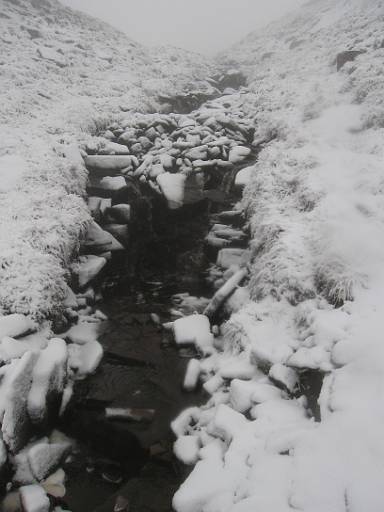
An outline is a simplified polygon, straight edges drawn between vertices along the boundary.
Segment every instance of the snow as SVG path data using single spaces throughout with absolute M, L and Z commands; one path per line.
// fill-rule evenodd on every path
M 69 366 L 75 373 L 77 378 L 84 378 L 88 375 L 94 373 L 98 366 L 103 356 L 103 349 L 101 345 L 98 341 L 94 340 L 80 345 L 77 344 L 69 345 L 68 349 L 69 353 Z
M 4 378 L 2 382 L 2 401 L 0 410 L 2 417 L 2 429 L 3 439 L 9 449 L 14 453 L 18 451 L 26 442 L 30 434 L 30 421 L 27 412 L 27 401 L 32 381 L 33 369 L 36 359 L 36 355 L 31 352 L 26 352 L 19 360 L 15 360 L 9 365 L 6 366 Z
M 178 459 L 187 465 L 195 464 L 197 461 L 200 448 L 200 444 L 199 440 L 197 436 L 180 436 L 174 444 L 174 452 Z
M 14 314 L 0 317 L 0 339 L 1 339 L 7 336 L 10 337 L 18 337 L 26 334 L 30 331 L 36 330 L 36 324 L 29 318 L 23 315 L 19 314 Z
M 28 166 L 26 160 L 21 157 L 17 155 L 5 155 L 0 157 L 0 193 L 7 192 L 11 190 L 19 184 L 23 176 L 27 172 Z
M 48 346 L 40 352 L 39 356 L 33 370 L 32 381 L 32 385 L 28 397 L 28 413 L 33 423 L 40 423 L 47 419 L 52 412 L 52 401 L 57 400 L 63 391 L 65 383 L 67 370 L 66 368 L 68 355 L 67 346 L 64 340 L 58 338 L 54 338 L 48 341 Z
M 191 359 L 188 364 L 184 380 L 183 387 L 186 391 L 193 391 L 196 387 L 199 379 L 200 371 L 200 365 L 199 361 L 195 359 Z
M 213 341 L 213 336 L 210 331 L 210 323 L 208 317 L 200 314 L 192 315 L 178 319 L 173 324 L 173 330 L 176 344 L 180 346 L 193 344 L 203 353 L 207 353 L 211 350 Z

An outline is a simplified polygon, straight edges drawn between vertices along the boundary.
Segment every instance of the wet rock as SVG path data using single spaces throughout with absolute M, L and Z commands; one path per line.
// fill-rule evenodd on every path
M 132 215 L 132 210 L 131 205 L 122 203 L 124 204 L 118 204 L 111 207 L 106 210 L 106 214 L 108 218 L 118 223 L 124 224 L 128 224 L 130 222 Z
M 20 494 L 18 490 L 17 491 L 13 491 L 7 494 L 0 504 L 0 510 L 3 512 L 22 512 L 22 507 Z

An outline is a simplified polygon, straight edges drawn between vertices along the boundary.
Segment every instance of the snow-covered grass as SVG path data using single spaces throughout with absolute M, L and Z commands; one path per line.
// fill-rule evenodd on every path
M 129 110 L 144 111 L 159 109 L 157 93 L 181 92 L 187 83 L 202 84 L 212 65 L 202 58 L 195 58 L 194 65 L 190 65 L 191 57 L 184 52 L 173 49 L 152 52 L 137 44 L 126 36 L 105 24 L 61 5 L 57 0 L 36 1 L 22 0 L 4 0 L 0 6 L 0 49 L 1 59 L 0 94 L 0 314 L 17 312 L 31 315 L 39 320 L 55 316 L 64 297 L 68 265 L 77 252 L 79 240 L 90 218 L 83 200 L 87 178 L 87 174 L 77 148 L 92 135 L 98 134 Z M 174 71 L 179 67 L 179 75 Z

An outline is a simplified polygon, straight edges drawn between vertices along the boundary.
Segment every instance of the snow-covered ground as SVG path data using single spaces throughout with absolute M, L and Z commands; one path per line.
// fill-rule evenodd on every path
M 186 411 L 172 424 L 177 437 L 175 454 L 195 468 L 173 499 L 177 512 L 252 512 L 256 510 L 322 512 L 379 512 L 384 509 L 384 444 L 383 440 L 384 350 L 380 332 L 384 310 L 383 189 L 384 81 L 382 72 L 384 7 L 379 0 L 313 0 L 294 14 L 243 40 L 218 60 L 240 65 L 249 78 L 250 92 L 241 96 L 241 107 L 253 120 L 256 129 L 255 142 L 263 145 L 257 164 L 243 173 L 239 185 L 247 184 L 242 202 L 251 228 L 250 299 L 240 291 L 241 301 L 232 300 L 233 313 L 214 340 L 206 321 L 201 318 L 198 331 L 210 344 L 202 359 L 190 365 L 187 384 L 192 388 L 198 373 L 211 397 L 205 406 Z M 22 435 L 27 427 L 18 407 L 42 418 L 47 381 L 60 392 L 66 384 L 60 369 L 69 361 L 81 368 L 90 354 L 97 365 L 101 352 L 92 339 L 71 351 L 46 328 L 41 334 L 29 334 L 61 308 L 66 292 L 67 268 L 78 250 L 79 240 L 90 218 L 83 199 L 87 175 L 77 146 L 106 128 L 122 112 L 159 110 L 158 93 L 166 96 L 197 87 L 214 68 L 202 59 L 171 48 L 150 52 L 105 25 L 61 6 L 54 0 L 3 0 L 0 5 L 0 314 L 29 314 L 0 318 L 1 356 L 5 364 L 1 370 L 0 408 L 4 441 L 16 452 L 15 431 Z M 65 450 L 65 442 L 48 438 L 24 449 L 19 460 L 36 469 L 35 454 Z M 323 379 L 316 412 L 316 397 L 304 390 L 304 380 L 316 375 Z M 34 500 L 41 489 L 23 489 L 21 498 Z M 36 475 L 23 475 L 19 483 L 33 484 Z M 0 466 L 6 461 L 6 451 L 0 441 Z
M 213 396 L 204 407 L 185 412 L 173 425 L 179 438 L 175 453 L 196 466 L 173 500 L 177 512 L 304 511 L 313 512 L 384 511 L 384 450 L 383 433 L 384 348 L 381 325 L 384 312 L 383 121 L 383 32 L 384 6 L 377 0 L 324 0 L 307 3 L 300 11 L 247 38 L 223 57 L 240 64 L 248 75 L 251 91 L 248 104 L 256 125 L 255 139 L 265 143 L 242 202 L 248 213 L 252 235 L 252 254 L 250 290 L 252 301 L 235 313 L 222 328 L 222 340 L 215 343 L 216 351 L 201 363 L 202 379 Z M 301 384 L 309 369 L 324 378 L 319 398 L 320 414 L 310 409 Z M 341 52 L 360 51 L 354 60 L 343 63 Z

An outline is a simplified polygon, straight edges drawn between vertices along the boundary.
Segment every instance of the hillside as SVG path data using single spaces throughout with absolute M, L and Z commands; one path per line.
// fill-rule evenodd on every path
M 246 102 L 256 127 L 255 140 L 262 148 L 242 203 L 249 216 L 252 239 L 251 283 L 249 287 L 253 301 L 232 316 L 223 329 L 224 343 L 202 366 L 201 378 L 214 393 L 205 407 L 188 411 L 174 426 L 181 448 L 186 436 L 196 436 L 198 449 L 195 469 L 174 498 L 176 510 L 190 512 L 198 510 L 242 512 L 258 510 L 289 511 L 378 511 L 384 508 L 381 489 L 383 470 L 382 412 L 383 366 L 384 356 L 381 329 L 383 313 L 383 142 L 383 36 L 384 6 L 376 0 L 326 0 L 309 2 L 297 12 L 249 36 L 219 58 L 241 66 L 248 77 L 250 90 Z M 228 377 L 230 363 L 237 367 Z
M 162 91 L 169 95 L 183 92 L 187 86 L 203 89 L 211 86 L 204 81 L 213 66 L 199 56 L 192 66 L 185 53 L 174 49 L 153 54 L 106 24 L 63 6 L 56 0 L 0 0 L 0 42 L 1 62 L 0 85 L 0 164 L 2 200 L 0 207 L 0 229 L 2 272 L 0 279 L 0 311 L 31 314 L 40 320 L 52 314 L 61 303 L 65 289 L 64 272 L 78 244 L 78 237 L 89 217 L 83 202 L 79 197 L 85 192 L 86 173 L 77 148 L 90 135 L 128 111 L 157 111 L 160 107 L 158 98 Z M 26 276 L 21 270 L 26 266 L 31 270 Z

